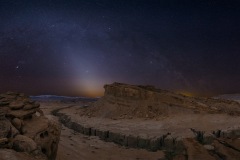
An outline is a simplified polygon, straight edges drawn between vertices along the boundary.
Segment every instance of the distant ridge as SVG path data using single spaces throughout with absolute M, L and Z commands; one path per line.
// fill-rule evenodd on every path
M 37 96 L 30 96 L 31 99 L 37 101 L 54 101 L 69 102 L 87 101 L 96 101 L 98 98 L 81 97 L 74 97 L 66 96 L 50 95 L 39 95 Z
M 220 95 L 215 98 L 227 99 L 228 100 L 232 100 L 240 102 L 240 94 L 223 94 L 225 95 Z

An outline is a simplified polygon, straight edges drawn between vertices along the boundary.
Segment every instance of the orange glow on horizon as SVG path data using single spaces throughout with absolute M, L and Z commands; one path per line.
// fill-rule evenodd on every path
M 85 92 L 84 96 L 93 98 L 97 97 L 101 97 L 105 94 L 99 91 L 87 91 L 89 92 Z
M 188 97 L 195 97 L 197 95 L 195 93 L 187 91 L 176 91 L 176 93 L 178 93 Z

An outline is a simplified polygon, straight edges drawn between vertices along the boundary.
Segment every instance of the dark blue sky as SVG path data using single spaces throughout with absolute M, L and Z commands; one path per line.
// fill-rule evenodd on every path
M 187 0 L 80 0 L 43 0 L 39 1 L 25 0 L 0 0 L 0 84 L 0 91 L 14 90 L 34 94 L 82 95 L 91 96 L 98 96 L 103 94 L 103 85 L 114 81 L 135 84 L 150 84 L 165 89 L 187 92 L 203 95 L 211 95 L 240 92 L 240 20 L 240 5 L 238 1 L 204 0 L 199 1 Z

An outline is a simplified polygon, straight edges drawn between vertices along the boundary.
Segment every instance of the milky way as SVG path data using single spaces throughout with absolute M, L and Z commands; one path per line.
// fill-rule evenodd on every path
M 1 22 L 0 29 L 0 92 L 10 90 L 24 92 L 35 95 L 42 94 L 74 95 L 85 96 L 101 96 L 103 92 L 103 84 L 115 82 L 115 81 L 133 84 L 151 84 L 160 88 L 178 91 L 191 92 L 202 95 L 211 95 L 240 92 L 240 29 L 240 5 L 235 1 L 204 1 L 196 2 L 190 1 L 130 0 L 67 0 L 49 1 L 14 0 L 10 1 L 0 0 L 0 18 Z

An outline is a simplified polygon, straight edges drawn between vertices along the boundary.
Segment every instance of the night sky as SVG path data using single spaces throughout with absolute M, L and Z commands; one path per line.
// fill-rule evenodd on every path
M 117 82 L 154 85 L 159 88 L 205 96 L 209 96 L 227 93 L 240 93 L 240 5 L 239 1 L 224 0 L 105 0 L 6 0 L 0 0 L 0 92 L 4 92 L 9 90 L 23 92 L 33 95 L 44 94 L 51 94 L 75 96 L 100 96 L 104 93 L 103 84 Z

